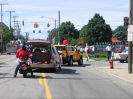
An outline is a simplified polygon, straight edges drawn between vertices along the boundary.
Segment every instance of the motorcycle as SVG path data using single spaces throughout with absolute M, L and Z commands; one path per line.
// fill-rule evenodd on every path
M 23 74 L 23 78 L 26 78 L 27 77 L 27 73 L 30 73 L 31 72 L 31 68 L 30 67 L 28 62 L 27 64 L 26 58 L 23 58 L 21 62 L 20 61 L 19 73 L 22 74 Z

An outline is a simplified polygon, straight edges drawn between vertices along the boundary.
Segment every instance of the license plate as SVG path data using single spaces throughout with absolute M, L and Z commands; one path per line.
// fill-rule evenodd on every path
M 27 70 L 27 67 L 23 67 L 23 70 Z

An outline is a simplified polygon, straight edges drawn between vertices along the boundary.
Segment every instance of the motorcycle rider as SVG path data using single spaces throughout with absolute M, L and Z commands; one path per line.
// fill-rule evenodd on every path
M 25 45 L 21 45 L 22 47 L 17 50 L 16 55 L 17 61 L 17 65 L 14 73 L 14 77 L 18 76 L 17 75 L 18 69 L 19 71 L 20 62 L 21 62 L 23 57 L 25 57 L 27 61 L 29 64 L 27 65 L 30 65 L 30 52 L 26 49 Z M 31 75 L 33 78 L 33 72 L 31 68 L 30 69 Z

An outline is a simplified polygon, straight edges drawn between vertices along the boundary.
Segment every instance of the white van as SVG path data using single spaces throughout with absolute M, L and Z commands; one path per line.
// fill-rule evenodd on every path
M 17 49 L 16 45 L 13 43 L 7 43 L 6 46 L 6 52 L 9 56 L 11 53 L 16 53 Z

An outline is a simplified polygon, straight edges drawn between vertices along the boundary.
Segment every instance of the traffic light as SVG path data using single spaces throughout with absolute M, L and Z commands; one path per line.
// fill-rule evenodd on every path
M 41 30 L 39 30 L 39 33 L 41 33 Z
M 38 28 L 38 26 L 40 25 L 36 24 L 36 28 Z
M 24 27 L 24 21 L 23 19 L 22 24 Z
M 124 17 L 124 27 L 127 28 L 129 24 L 129 18 L 128 17 Z
M 50 24 L 48 22 L 47 26 L 49 29 Z
M 38 28 L 39 25 L 35 22 L 33 26 L 34 28 Z

